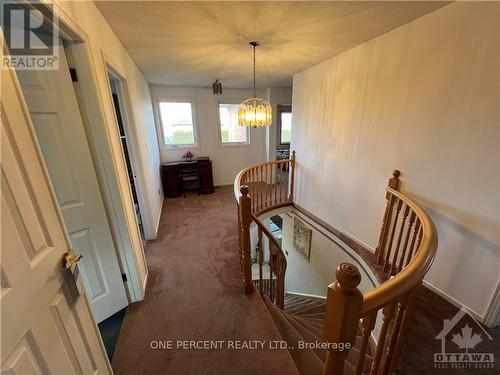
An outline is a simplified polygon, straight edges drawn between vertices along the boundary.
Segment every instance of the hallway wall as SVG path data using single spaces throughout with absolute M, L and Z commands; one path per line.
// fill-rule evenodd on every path
M 464 304 L 479 316 L 484 315 L 500 277 L 500 185 L 499 66 L 499 3 L 458 2 L 446 6 L 294 76 L 292 141 L 291 148 L 297 150 L 296 202 L 330 224 L 375 248 L 385 203 L 384 188 L 393 169 L 401 169 L 402 189 L 420 202 L 435 220 L 439 235 L 438 255 L 425 280 L 451 299 Z
M 142 183 L 144 199 L 146 206 L 143 213 L 144 219 L 148 221 L 150 231 L 145 235 L 149 238 L 155 238 L 162 205 L 161 183 L 159 173 L 159 157 L 149 87 L 147 82 L 95 5 L 92 1 L 56 1 L 60 12 L 82 31 L 87 35 L 89 48 L 99 90 L 98 95 L 102 107 L 94 110 L 103 112 L 106 122 L 106 131 L 114 161 L 118 165 L 117 169 L 119 188 L 122 193 L 126 217 L 134 253 L 142 287 L 144 288 L 148 272 L 139 231 L 134 227 L 135 215 L 125 162 L 123 156 L 112 100 L 108 90 L 108 79 L 104 63 L 104 57 L 126 78 L 131 109 L 132 125 L 135 135 L 134 139 L 137 161 L 139 165 L 138 176 Z

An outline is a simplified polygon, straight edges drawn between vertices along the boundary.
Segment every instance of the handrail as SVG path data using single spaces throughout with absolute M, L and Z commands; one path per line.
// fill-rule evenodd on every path
M 236 176 L 233 183 L 234 193 L 237 202 L 241 194 L 240 191 L 241 186 L 243 185 L 241 180 L 242 180 L 243 175 L 249 171 L 263 166 L 270 165 L 279 164 L 283 162 L 292 162 L 292 159 L 283 159 L 279 160 L 274 160 L 266 162 L 259 163 L 252 165 L 249 166 L 240 171 Z
M 289 159 L 270 161 L 250 166 L 239 172 L 234 181 L 234 192 L 237 203 L 238 214 L 239 254 L 241 269 L 246 293 L 252 293 L 256 285 L 259 289 L 260 293 L 269 297 L 278 307 L 283 308 L 284 302 L 284 281 L 287 264 L 285 255 L 279 243 L 258 216 L 269 210 L 292 204 L 293 195 L 295 159 L 295 151 Z M 253 280 L 251 254 L 250 225 L 252 221 L 256 223 L 259 237 L 257 248 L 260 256 L 256 256 L 259 264 L 259 280 Z M 263 235 L 268 238 L 269 244 L 269 272 L 269 279 L 263 277 Z
M 427 213 L 412 199 L 398 190 L 400 172 L 395 170 L 386 190 L 386 206 L 375 256 L 388 280 L 364 294 L 359 291 L 358 286 L 362 278 L 356 266 L 345 262 L 338 267 L 335 282 L 328 286 L 324 334 L 328 342 L 349 343 L 353 346 L 359 331 L 362 337 L 355 374 L 363 374 L 370 341 L 372 346 L 371 374 L 391 374 L 396 372 L 405 331 L 409 321 L 416 291 L 435 258 L 438 243 L 436 227 Z M 283 309 L 285 269 L 287 265 L 283 250 L 270 231 L 259 218 L 264 212 L 286 205 L 293 205 L 293 193 L 295 152 L 290 159 L 260 163 L 243 169 L 236 177 L 234 183 L 234 192 L 238 208 L 238 226 L 240 238 L 240 256 L 246 292 L 253 291 L 250 257 L 250 222 L 255 222 L 258 228 L 260 259 L 258 288 L 263 295 L 262 258 L 262 235 L 268 237 L 270 252 L 270 299 Z M 339 351 L 329 348 L 323 375 L 342 374 L 348 350 Z M 382 313 L 382 326 L 377 328 L 378 339 L 373 340 L 379 309 Z M 278 256 L 279 265 L 272 265 L 273 248 Z M 279 271 L 274 285 L 273 273 L 277 266 Z M 272 287 L 279 289 L 275 295 Z M 287 180 L 282 179 L 285 173 Z M 278 180 L 278 170 L 281 176 Z
M 420 245 L 417 249 L 413 258 L 399 273 L 377 287 L 365 293 L 363 299 L 362 316 L 368 312 L 379 308 L 403 294 L 407 292 L 416 285 L 420 283 L 430 267 L 433 261 L 437 251 L 437 233 L 435 225 L 426 212 L 413 200 L 406 195 L 392 188 L 386 188 L 386 191 L 399 199 L 409 206 L 416 214 L 420 220 L 422 228 L 422 238 Z

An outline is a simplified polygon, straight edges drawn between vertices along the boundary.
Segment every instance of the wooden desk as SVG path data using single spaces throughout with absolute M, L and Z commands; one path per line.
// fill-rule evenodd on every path
M 181 196 L 182 192 L 180 179 L 181 165 L 184 161 L 176 161 L 172 162 L 161 163 L 161 173 L 163 189 L 165 197 L 176 197 Z M 193 159 L 198 170 L 199 184 L 199 194 L 209 194 L 214 193 L 212 166 L 212 162 L 207 156 Z

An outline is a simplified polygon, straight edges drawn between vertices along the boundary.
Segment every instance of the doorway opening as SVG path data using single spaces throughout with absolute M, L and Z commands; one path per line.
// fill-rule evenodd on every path
M 133 200 L 135 214 L 137 219 L 137 222 L 142 240 L 145 242 L 146 238 L 143 218 L 141 212 L 141 206 L 139 198 L 139 187 L 135 165 L 135 161 L 131 139 L 130 128 L 128 121 L 124 82 L 122 78 L 115 73 L 107 66 L 107 72 L 110 90 L 111 94 L 123 152 L 123 154 L 126 164 L 129 182 Z

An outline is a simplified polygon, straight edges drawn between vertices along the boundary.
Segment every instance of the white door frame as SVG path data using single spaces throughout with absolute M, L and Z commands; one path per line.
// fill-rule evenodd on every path
M 104 72 L 103 68 L 98 70 L 94 64 L 89 38 L 85 32 L 54 4 L 45 4 L 48 13 L 56 13 L 59 21 L 57 27 L 60 37 L 72 43 L 66 43 L 65 48 L 70 66 L 76 69 L 78 77 L 78 82 L 75 88 L 87 137 L 112 234 L 117 251 L 117 255 L 120 266 L 127 279 L 124 283 L 130 303 L 139 301 L 144 298 L 148 272 L 144 252 L 143 245 L 133 207 L 133 202 L 128 181 L 126 189 L 120 182 L 118 171 L 122 169 L 126 172 L 126 166 L 122 153 L 118 160 L 112 150 L 111 139 L 104 111 L 105 105 L 99 89 L 98 72 Z M 142 281 L 140 269 L 144 270 L 145 275 Z M 54 11 L 49 7 L 55 7 Z
M 146 239 L 153 239 L 155 235 L 154 229 L 149 221 L 150 213 L 147 207 L 144 197 L 144 176 L 140 167 L 139 169 L 140 164 L 137 158 L 139 154 L 137 151 L 139 147 L 137 143 L 139 140 L 135 131 L 133 111 L 130 102 L 130 98 L 126 76 L 116 68 L 117 65 L 113 63 L 110 57 L 102 50 L 102 57 L 106 75 L 110 75 L 119 82 L 118 95 L 124 130 L 126 135 L 130 161 L 133 173 L 136 177 L 134 178 L 136 191 L 143 224 L 143 228 Z M 108 86 L 109 98 L 112 98 L 112 90 L 108 80 Z M 118 121 L 115 115 L 115 125 L 118 130 Z

